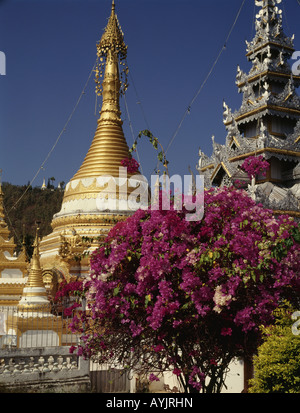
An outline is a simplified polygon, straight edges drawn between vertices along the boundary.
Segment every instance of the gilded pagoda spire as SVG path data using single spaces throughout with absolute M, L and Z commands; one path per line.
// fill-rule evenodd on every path
M 71 181 L 83 178 L 97 177 L 104 175 L 118 176 L 121 162 L 124 158 L 130 157 L 129 152 L 129 148 L 126 142 L 123 132 L 120 107 L 120 94 L 124 93 L 127 87 L 126 75 L 129 71 L 124 62 L 127 55 L 127 47 L 124 41 L 124 35 L 121 29 L 115 10 L 115 5 L 113 1 L 110 18 L 101 39 L 97 45 L 97 62 L 95 70 L 96 94 L 102 96 L 103 100 L 97 129 L 91 146 L 80 168 Z M 119 64 L 125 66 L 120 74 Z M 103 81 L 100 80 L 104 73 Z
M 89 149 L 83 162 L 78 171 L 66 185 L 61 209 L 53 218 L 52 223 L 53 233 L 43 238 L 41 245 L 41 264 L 49 269 L 53 264 L 66 274 L 86 274 L 88 270 L 88 258 L 79 271 L 79 259 L 83 262 L 81 254 L 94 247 L 98 241 L 102 242 L 110 230 L 116 223 L 124 220 L 138 209 L 148 205 L 148 188 L 146 180 L 139 172 L 128 171 L 122 165 L 124 160 L 132 157 L 124 135 L 121 117 L 120 99 L 127 89 L 127 80 L 128 68 L 126 63 L 127 47 L 124 40 L 124 36 L 116 14 L 115 2 L 113 0 L 110 15 L 105 29 L 97 45 L 97 59 L 95 69 L 96 95 L 103 99 L 95 133 Z M 92 246 L 87 245 L 90 239 L 95 240 Z
M 96 94 L 102 97 L 102 105 L 96 131 L 90 147 L 86 156 L 78 171 L 67 184 L 60 213 L 56 214 L 52 222 L 53 229 L 61 223 L 62 216 L 68 218 L 68 222 L 77 225 L 78 219 L 72 218 L 75 214 L 76 218 L 80 210 L 80 216 L 91 214 L 96 215 L 100 211 L 106 210 L 112 213 L 129 212 L 128 201 L 129 196 L 133 191 L 145 179 L 138 173 L 124 173 L 122 169 L 122 161 L 127 158 L 132 158 L 123 132 L 120 107 L 120 96 L 127 90 L 127 79 L 128 69 L 126 64 L 127 46 L 124 41 L 124 36 L 115 11 L 115 3 L 113 2 L 108 23 L 100 40 L 97 44 L 97 61 L 95 69 Z M 103 183 L 102 177 L 111 177 L 109 183 Z M 133 186 L 127 185 L 126 176 L 130 179 L 131 183 L 135 182 Z M 95 201 L 101 199 L 101 206 Z M 119 187 L 115 188 L 116 182 Z

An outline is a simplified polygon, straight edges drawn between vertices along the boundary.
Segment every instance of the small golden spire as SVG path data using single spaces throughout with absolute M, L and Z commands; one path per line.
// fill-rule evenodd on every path
M 44 284 L 42 274 L 42 269 L 40 264 L 39 241 L 39 228 L 37 228 L 36 233 L 35 240 L 33 245 L 34 249 L 30 264 L 30 268 L 27 282 L 23 290 L 22 296 L 19 302 L 18 306 L 19 310 L 25 311 L 44 312 L 50 312 L 50 303 L 47 297 L 47 291 Z
M 2 189 L 1 176 L 2 169 L 1 171 L 0 169 L 0 245 L 0 251 L 8 251 L 11 256 L 15 253 L 16 246 L 13 240 L 14 239 L 10 237 L 10 231 L 7 224 L 6 217 L 4 202 L 4 193 Z M 0 267 L 5 268 L 6 264 L 7 266 L 8 261 L 4 254 L 3 253 L 0 257 Z M 12 261 L 10 261 L 10 265 L 12 265 Z
M 43 190 L 47 188 L 45 182 L 45 177 L 43 180 L 43 185 L 42 183 L 41 189 Z
M 2 195 L 4 195 L 2 189 L 2 174 L 3 170 L 1 168 L 0 171 L 0 195 L 4 196 Z
M 28 277 L 27 285 L 25 286 L 32 287 L 44 287 L 44 285 L 42 277 L 42 269 L 40 263 L 39 242 L 39 228 L 37 228 L 36 233 L 35 240 L 33 245 L 34 249 L 33 254 L 31 259 L 29 276 Z
M 1 235 L 6 236 L 10 235 L 9 234 L 9 233 L 5 219 L 4 204 L 4 194 L 2 189 L 1 176 L 2 170 L 0 170 L 0 229 L 1 227 L 4 231 L 5 229 L 5 235 L 4 233 Z
M 4 219 L 4 207 L 3 202 L 4 194 L 2 190 L 1 181 L 0 183 L 0 218 Z

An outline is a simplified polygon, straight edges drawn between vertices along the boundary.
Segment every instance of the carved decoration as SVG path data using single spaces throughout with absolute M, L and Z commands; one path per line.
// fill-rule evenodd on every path
M 239 110 L 233 111 L 223 101 L 223 121 L 227 131 L 227 135 L 225 145 L 218 144 L 212 139 L 213 152 L 210 158 L 201 152 L 201 159 L 197 168 L 200 174 L 204 175 L 205 186 L 209 188 L 212 184 L 225 185 L 232 185 L 241 173 L 240 166 L 245 158 L 261 154 L 268 160 L 275 158 L 281 163 L 282 170 L 275 171 L 282 175 L 278 182 L 272 181 L 271 172 L 266 179 L 269 186 L 264 185 L 261 181 L 257 183 L 243 181 L 246 186 L 250 196 L 267 207 L 277 211 L 291 211 L 295 217 L 299 211 L 300 190 L 290 188 L 299 182 L 300 174 L 299 164 L 300 150 L 300 99 L 296 92 L 296 88 L 300 85 L 300 76 L 293 76 L 288 62 L 294 51 L 293 45 L 294 37 L 286 37 L 282 28 L 282 12 L 278 6 L 282 0 L 256 0 L 256 4 L 260 9 L 256 16 L 256 33 L 254 38 L 251 42 L 247 42 L 247 58 L 253 65 L 247 74 L 238 65 L 236 77 L 236 83 L 239 93 L 242 93 L 242 102 Z M 273 132 L 270 126 L 271 118 L 282 121 L 284 126 L 281 133 Z M 291 126 L 292 132 L 285 127 L 288 122 Z M 225 173 L 221 174 L 220 169 L 222 164 Z

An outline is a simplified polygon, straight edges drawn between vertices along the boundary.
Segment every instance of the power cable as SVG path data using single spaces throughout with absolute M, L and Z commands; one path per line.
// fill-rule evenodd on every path
M 126 98 L 126 96 L 124 93 L 124 99 L 126 111 L 129 125 L 132 135 L 133 142 L 135 141 L 135 137 L 131 120 L 130 115 Z M 142 175 L 143 175 L 143 171 L 139 155 L 138 149 L 136 147 L 136 152 Z
M 83 95 L 85 94 L 85 91 L 95 67 L 96 63 L 95 63 L 91 71 L 82 91 L 74 107 L 63 128 L 57 138 L 54 144 L 36 173 L 26 188 L 24 192 L 8 212 L 9 214 L 11 210 L 15 208 L 25 195 L 28 191 L 37 177 L 41 170 L 44 169 L 44 165 L 48 160 L 57 145 L 60 140 L 62 135 L 66 130 L 66 129 L 72 118 L 81 100 Z
M 139 97 L 135 84 L 134 80 L 130 71 L 129 74 L 133 87 L 134 90 L 136 95 L 137 100 L 137 104 L 139 105 L 142 115 L 146 125 L 147 129 L 150 130 L 148 122 L 146 118 L 145 112 L 143 107 L 141 99 Z
M 174 134 L 169 143 L 165 152 L 166 154 L 169 149 L 178 133 L 186 117 L 190 112 L 192 106 L 204 87 L 212 73 L 220 58 L 223 52 L 226 48 L 231 35 L 234 28 L 241 13 L 241 12 L 246 0 L 243 0 L 241 5 L 236 16 L 232 26 L 231 27 L 223 45 L 214 62 L 209 72 L 195 95 L 188 106 Z

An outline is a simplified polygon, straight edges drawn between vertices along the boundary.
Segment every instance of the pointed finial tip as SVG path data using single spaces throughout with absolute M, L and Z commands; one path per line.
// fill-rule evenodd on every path
M 36 231 L 34 245 L 35 247 L 39 247 L 39 233 L 40 229 L 39 226 L 39 222 L 36 227 Z

